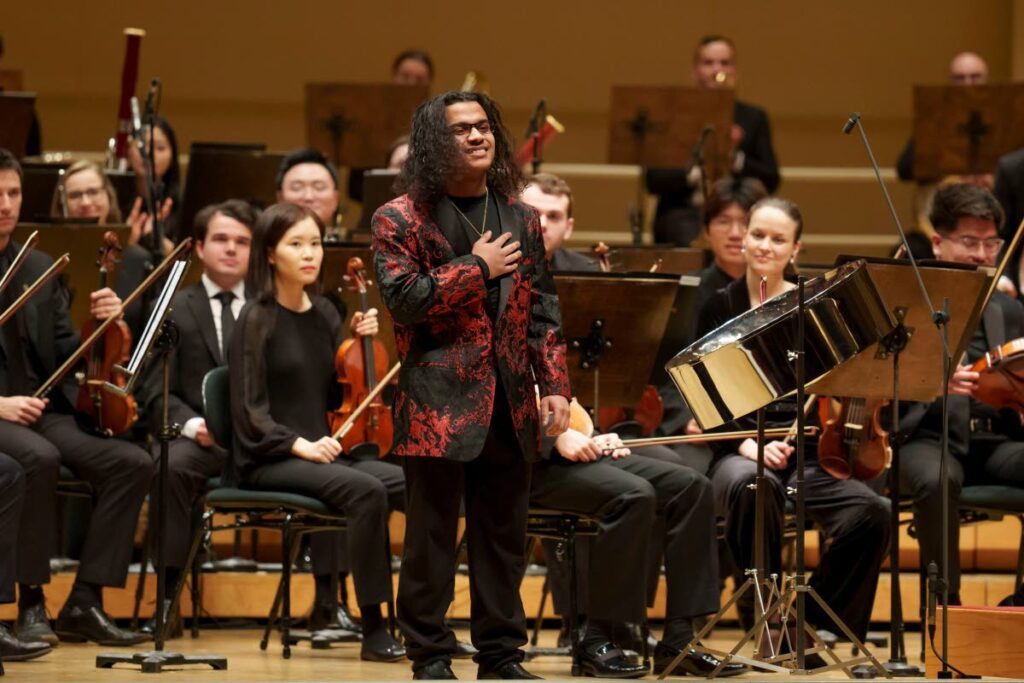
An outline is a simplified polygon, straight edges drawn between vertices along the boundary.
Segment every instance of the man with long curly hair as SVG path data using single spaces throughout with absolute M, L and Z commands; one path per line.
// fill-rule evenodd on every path
M 450 91 L 421 104 L 413 119 L 409 157 L 397 182 L 404 194 L 377 210 L 372 222 L 375 267 L 382 296 L 393 320 L 402 367 L 394 403 L 395 431 L 393 454 L 403 459 L 407 483 L 406 532 L 397 603 L 399 624 L 406 639 L 415 678 L 455 678 L 449 664 L 457 642 L 444 620 L 453 590 L 460 502 L 464 497 L 472 599 L 471 630 L 479 678 L 536 678 L 521 667 L 526 634 L 525 616 L 518 590 L 522 575 L 531 462 L 538 458 L 541 428 L 554 436 L 567 429 L 569 386 L 557 295 L 547 266 L 537 212 L 516 200 L 523 184 L 498 107 L 483 94 Z M 535 382 L 541 395 L 539 418 Z

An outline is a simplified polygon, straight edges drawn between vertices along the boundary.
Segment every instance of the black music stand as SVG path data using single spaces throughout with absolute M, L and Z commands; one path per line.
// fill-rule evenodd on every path
M 929 332 L 918 333 L 934 325 L 909 262 L 890 259 L 868 258 L 868 268 L 883 300 L 897 319 L 899 325 L 889 337 L 816 383 L 811 389 L 825 395 L 837 395 L 890 400 L 892 430 L 890 434 L 891 452 L 889 491 L 891 507 L 890 573 L 891 587 L 890 622 L 890 658 L 883 666 L 890 675 L 900 677 L 925 675 L 923 669 L 907 662 L 900 582 L 899 507 L 901 494 L 899 473 L 900 453 L 899 413 L 901 400 L 930 402 L 943 393 L 943 376 L 934 372 L 935 367 L 943 365 L 942 347 L 937 337 Z M 992 279 L 991 272 L 957 264 L 926 261 L 920 264 L 922 277 L 931 299 L 949 301 L 949 338 L 956 342 L 952 357 L 959 358 L 968 345 L 982 313 L 981 305 Z M 837 264 L 858 258 L 842 255 L 837 258 Z M 877 362 L 891 358 L 891 363 Z
M 181 238 L 191 237 L 195 215 L 206 206 L 231 199 L 242 199 L 260 208 L 264 208 L 276 202 L 277 191 L 275 177 L 284 155 L 277 153 L 266 152 L 263 144 L 242 144 L 194 142 L 191 146 L 179 228 Z
M 707 179 L 717 178 L 727 172 L 733 120 L 734 94 L 731 90 L 673 86 L 613 86 L 611 93 L 611 110 L 609 134 L 609 163 L 640 166 L 636 199 L 630 217 L 634 245 L 640 245 L 645 221 L 644 206 L 646 196 L 645 177 L 647 168 L 688 168 L 697 154 L 708 162 L 702 165 Z
M 362 211 L 356 232 L 370 235 L 372 216 L 377 209 L 398 196 L 393 187 L 399 171 L 389 169 L 371 169 L 363 172 L 363 194 Z
M 101 654 L 96 657 L 96 668 L 111 668 L 116 664 L 131 664 L 139 667 L 143 673 L 161 673 L 165 668 L 191 664 L 208 665 L 217 670 L 227 669 L 227 658 L 215 655 L 188 656 L 164 650 L 166 597 L 164 540 L 166 531 L 166 482 L 168 474 L 169 443 L 180 434 L 180 426 L 170 422 L 169 414 L 170 368 L 170 353 L 177 341 L 178 333 L 176 326 L 166 316 L 175 293 L 183 281 L 189 262 L 187 253 L 172 266 L 149 319 L 128 364 L 118 368 L 128 379 L 123 391 L 129 393 L 138 378 L 140 369 L 153 352 L 162 354 L 163 419 L 158 438 L 160 445 L 158 484 L 157 524 L 154 547 L 156 558 L 157 587 L 154 635 L 155 647 L 152 651 L 118 654 Z
M 568 343 L 568 366 L 573 393 L 596 412 L 602 405 L 629 406 L 638 403 L 647 384 L 659 345 L 666 329 L 678 285 L 675 275 L 639 273 L 560 272 L 554 274 L 562 315 L 562 331 Z
M 7 149 L 18 158 L 25 157 L 35 103 L 35 93 L 27 92 L 0 92 L 0 148 Z

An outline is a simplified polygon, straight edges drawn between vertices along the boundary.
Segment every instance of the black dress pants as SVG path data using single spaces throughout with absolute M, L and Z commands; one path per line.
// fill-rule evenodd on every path
M 70 415 L 45 413 L 31 428 L 0 420 L 0 441 L 5 452 L 21 464 L 26 474 L 26 496 L 19 533 L 18 581 L 29 584 L 49 583 L 49 554 L 53 547 L 56 530 L 56 485 L 61 462 L 90 484 L 94 492 L 94 505 L 82 552 L 77 576 L 79 580 L 103 586 L 123 586 L 126 579 L 139 512 L 150 486 L 154 463 L 149 453 L 127 441 L 97 437 L 82 431 Z
M 171 568 L 183 569 L 195 530 L 192 525 L 193 508 L 197 499 L 205 492 L 208 479 L 221 475 L 227 455 L 220 447 L 205 448 L 193 439 L 179 437 L 168 445 L 168 479 L 166 486 L 168 500 L 166 511 L 166 536 L 163 542 L 166 565 Z M 152 497 L 155 506 L 159 506 L 158 491 L 159 462 L 156 465 L 152 487 Z M 154 457 L 159 457 L 160 448 L 158 443 L 154 450 Z M 156 519 L 155 511 L 151 519 Z
M 867 632 L 881 565 L 886 555 L 889 541 L 889 503 L 863 482 L 852 480 L 838 481 L 819 468 L 815 460 L 805 465 L 805 496 L 807 516 L 822 527 L 827 540 L 820 561 L 809 582 L 819 595 L 857 636 L 863 638 Z M 755 491 L 747 487 L 755 481 L 757 463 L 737 454 L 724 456 L 713 465 L 711 479 L 720 515 L 726 517 L 726 540 L 739 568 L 754 567 Z M 781 574 L 781 550 L 784 514 L 784 486 L 796 486 L 795 466 L 781 470 L 766 470 L 766 490 L 765 539 L 767 574 Z M 814 600 L 807 600 L 807 621 L 816 627 L 839 632 L 838 628 Z
M 21 465 L 7 455 L 0 453 L 0 604 L 14 602 L 16 595 L 15 586 L 17 578 L 17 549 L 18 533 L 25 493 L 25 477 Z
M 948 462 L 950 502 L 949 507 L 949 592 L 951 604 L 960 604 L 959 524 L 958 507 L 962 487 L 966 484 L 993 484 L 1024 486 L 1024 443 L 992 437 L 988 439 L 972 438 L 969 447 L 969 454 L 962 459 L 950 455 Z M 900 449 L 900 478 L 901 493 L 912 496 L 914 518 L 920 549 L 920 566 L 923 573 L 930 562 L 935 561 L 941 573 L 942 517 L 942 500 L 939 470 L 942 443 L 934 438 L 918 438 L 907 442 Z
M 343 531 L 311 534 L 310 541 L 312 568 L 314 575 L 326 575 L 341 571 L 349 572 L 351 568 L 348 533 Z M 386 493 L 388 510 L 404 510 L 405 478 L 400 466 L 377 459 L 355 459 L 344 456 L 337 460 L 343 465 L 376 478 L 383 486 Z M 389 557 L 389 550 L 385 547 L 383 551 Z M 359 549 L 363 554 L 368 550 Z
M 404 457 L 406 484 L 406 531 L 397 602 L 398 621 L 415 671 L 435 661 L 449 661 L 456 648 L 455 635 L 445 623 L 445 615 L 453 597 L 457 546 L 457 528 L 461 502 L 464 497 L 471 604 L 471 636 L 478 653 L 473 657 L 481 669 L 490 670 L 524 658 L 520 648 L 527 642 L 525 616 L 518 589 L 526 566 L 524 557 L 531 468 L 519 448 L 507 402 L 499 387 L 489 432 L 480 456 L 469 462 L 423 457 Z
M 255 468 L 244 477 L 244 485 L 250 488 L 293 492 L 322 500 L 326 504 L 343 512 L 347 520 L 347 535 L 358 605 L 379 605 L 391 597 L 391 568 L 385 545 L 388 510 L 386 489 L 378 478 L 357 470 L 340 458 L 329 464 L 315 463 L 294 456 Z M 332 532 L 319 532 L 312 534 L 311 542 L 322 543 L 316 540 L 316 536 L 337 536 Z

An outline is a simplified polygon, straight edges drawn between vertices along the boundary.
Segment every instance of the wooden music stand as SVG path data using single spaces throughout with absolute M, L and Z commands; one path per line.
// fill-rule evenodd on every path
M 6 149 L 19 158 L 25 156 L 35 103 L 35 93 L 27 92 L 0 92 L 0 148 Z
M 894 312 L 905 310 L 904 325 L 912 332 L 906 347 L 901 353 L 899 376 L 899 400 L 930 402 L 943 393 L 943 378 L 938 369 L 942 367 L 942 345 L 909 263 L 890 259 L 867 259 L 867 268 L 887 308 Z M 926 260 L 921 266 L 922 276 L 933 305 L 941 311 L 944 299 L 948 297 L 950 306 L 949 339 L 953 362 L 958 362 L 966 349 L 982 314 L 982 304 L 994 275 L 994 270 Z M 893 396 L 893 365 L 888 356 L 879 353 L 879 342 L 869 347 L 854 358 L 838 367 L 807 389 L 808 393 L 875 399 L 887 399 Z M 851 260 L 842 255 L 838 261 Z
M 353 257 L 361 258 L 366 269 L 369 282 L 367 294 L 370 306 L 378 309 L 379 332 L 376 338 L 384 344 L 391 359 L 397 359 L 393 324 L 376 283 L 372 252 L 369 245 L 360 243 L 343 243 L 333 242 L 325 244 L 322 271 L 323 275 L 322 292 L 325 296 L 337 296 L 346 304 L 349 316 L 359 309 L 359 295 L 347 289 L 343 278 L 346 274 L 348 261 Z
M 409 132 L 413 114 L 418 106 L 429 97 L 429 86 L 413 86 L 390 84 L 342 83 L 310 83 L 305 86 L 306 141 L 309 146 L 320 151 L 336 165 L 354 168 L 376 168 L 386 163 L 387 152 L 396 138 Z
M 21 91 L 23 88 L 23 75 L 21 70 L 15 69 L 0 69 L 0 91 Z
M 130 235 L 130 227 L 126 225 L 104 225 L 69 223 L 18 223 L 12 237 L 21 244 L 35 231 L 39 231 L 39 240 L 36 249 L 54 258 L 66 252 L 70 254 L 70 263 L 60 276 L 71 292 L 70 314 L 73 325 L 78 329 L 89 319 L 89 294 L 95 287 L 98 278 L 96 264 L 98 253 L 103 244 L 103 235 L 108 231 L 116 232 L 121 244 L 126 245 Z
M 568 345 L 568 365 L 573 394 L 596 410 L 602 406 L 632 406 L 638 403 L 647 384 L 676 298 L 679 278 L 668 274 L 644 274 L 561 272 L 554 275 L 562 312 L 562 330 Z
M 914 175 L 921 180 L 935 180 L 948 175 L 993 173 L 999 157 L 1024 146 L 1024 83 L 1007 83 L 982 86 L 915 86 L 913 93 L 914 117 Z
M 636 165 L 647 168 L 680 168 L 689 166 L 693 150 L 706 126 L 714 127 L 705 145 L 706 170 L 712 180 L 723 174 L 729 166 L 728 159 L 731 148 L 731 129 L 733 122 L 734 95 L 731 90 L 716 90 L 677 86 L 612 86 L 609 138 L 609 163 Z
M 282 154 L 266 152 L 263 144 L 239 144 L 195 142 L 191 144 L 185 191 L 182 204 L 180 229 L 182 237 L 192 236 L 195 215 L 205 206 L 231 199 L 243 199 L 261 208 L 275 203 L 277 191 L 275 177 L 283 158 Z
M 660 266 L 656 272 L 678 275 L 690 274 L 700 270 L 704 267 L 706 259 L 705 251 L 701 249 L 689 248 L 659 247 L 612 246 L 608 255 L 613 272 L 650 272 L 652 267 L 660 260 Z

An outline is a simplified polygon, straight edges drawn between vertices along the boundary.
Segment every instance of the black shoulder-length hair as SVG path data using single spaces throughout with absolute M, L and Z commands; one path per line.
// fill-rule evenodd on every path
M 264 303 L 276 300 L 276 291 L 274 267 L 269 260 L 269 252 L 274 249 L 289 229 L 306 218 L 312 219 L 317 226 L 322 239 L 325 233 L 324 222 L 309 208 L 290 203 L 278 203 L 269 207 L 260 214 L 255 223 L 253 230 L 253 238 L 246 281 L 246 289 L 254 295 L 259 301 Z M 318 293 L 323 274 L 322 265 L 317 282 L 311 289 L 310 294 Z
M 447 183 L 458 170 L 459 150 L 456 141 L 447 124 L 446 109 L 449 105 L 466 102 L 477 102 L 484 111 L 492 127 L 495 142 L 494 161 L 487 174 L 487 183 L 495 191 L 507 197 L 517 197 L 523 187 L 522 174 L 515 162 L 511 139 L 503 123 L 498 105 L 485 94 L 473 92 L 450 91 L 434 97 L 420 105 L 414 114 L 409 143 L 409 156 L 397 180 L 395 189 L 400 193 L 407 193 L 417 202 L 434 203 L 444 196 Z

